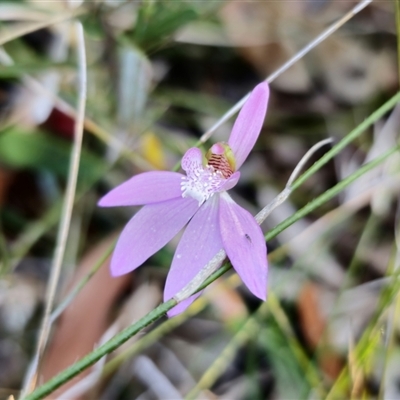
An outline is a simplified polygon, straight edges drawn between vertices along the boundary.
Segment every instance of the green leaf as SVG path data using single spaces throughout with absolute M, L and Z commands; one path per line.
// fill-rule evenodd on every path
M 56 175 L 63 178 L 67 176 L 70 159 L 71 144 L 65 140 L 50 135 L 44 132 L 37 131 L 29 132 L 25 132 L 17 128 L 12 128 L 0 133 L 0 162 L 14 168 L 29 168 L 38 170 L 43 169 L 51 171 Z M 79 180 L 93 180 L 100 176 L 104 170 L 102 161 L 92 154 L 83 149 L 79 174 Z
M 226 112 L 229 108 L 230 104 L 227 102 L 215 96 L 209 95 L 204 93 L 200 93 L 188 90 L 179 89 L 163 88 L 164 89 L 159 89 L 155 92 L 154 96 L 156 100 L 163 102 L 167 104 L 181 107 L 198 112 L 217 117 Z
M 140 47 L 148 50 L 159 45 L 164 41 L 178 29 L 187 23 L 198 18 L 198 13 L 188 4 L 180 2 L 177 4 L 162 1 L 156 3 L 144 5 L 139 10 L 136 25 L 132 37 L 135 44 Z
M 19 78 L 25 74 L 42 73 L 50 69 L 57 69 L 57 70 L 74 67 L 69 63 L 40 62 L 35 63 L 27 64 L 21 64 L 9 66 L 0 65 L 0 78 L 5 79 L 15 78 Z

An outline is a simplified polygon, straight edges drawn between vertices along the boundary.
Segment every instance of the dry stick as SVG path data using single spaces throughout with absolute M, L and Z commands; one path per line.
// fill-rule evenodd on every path
M 364 380 L 363 370 L 359 364 L 355 351 L 355 343 L 352 324 L 350 320 L 349 336 L 348 345 L 348 363 L 347 361 L 348 366 L 349 374 L 351 378 L 352 386 L 350 396 L 351 400 L 359 399 L 361 397 L 362 393 L 363 386 Z
M 16 39 L 22 36 L 56 24 L 83 14 L 83 10 L 80 10 L 72 12 L 66 12 L 51 17 L 47 16 L 42 21 L 29 23 L 25 23 L 22 25 L 15 25 L 11 27 L 6 31 L 3 31 L 0 35 L 0 46 L 8 42 Z
M 374 0 L 364 0 L 359 3 L 344 16 L 329 27 L 316 38 L 297 53 L 294 57 L 290 59 L 284 64 L 265 79 L 266 82 L 270 83 L 287 70 L 303 57 L 314 48 L 327 38 L 358 13 L 370 4 Z M 249 93 L 238 102 L 229 110 L 206 132 L 200 137 L 198 144 L 202 144 L 206 142 L 218 128 L 222 125 L 240 110 L 251 94 Z
M 269 216 L 272 211 L 280 205 L 288 198 L 292 191 L 292 185 L 295 180 L 304 166 L 313 154 L 324 145 L 332 143 L 334 139 L 328 138 L 312 146 L 302 158 L 292 173 L 283 191 L 270 203 L 259 212 L 255 217 L 256 220 L 259 225 Z M 208 277 L 218 269 L 227 256 L 225 250 L 221 249 L 193 279 L 173 297 L 178 303 L 186 299 L 198 291 L 200 287 Z
M 53 305 L 56 291 L 66 247 L 75 194 L 80 161 L 82 143 L 86 96 L 87 77 L 86 74 L 86 58 L 83 27 L 79 21 L 75 23 L 77 33 L 78 43 L 78 67 L 79 71 L 78 90 L 77 116 L 75 121 L 74 134 L 74 141 L 73 145 L 64 205 L 61 216 L 61 220 L 57 239 L 57 243 L 50 276 L 47 287 L 45 311 L 34 357 L 28 370 L 24 383 L 21 397 L 23 397 L 34 388 L 37 378 L 37 370 L 48 338 L 51 325 L 50 315 Z
M 18 4 L 11 4 L 11 2 L 0 4 L 0 22 L 11 22 L 15 23 L 15 21 L 24 22 L 41 22 L 44 18 L 48 18 L 55 15 L 53 13 L 49 13 L 49 10 L 26 7 L 26 5 Z
M 268 217 L 273 210 L 285 201 L 293 190 L 292 186 L 294 182 L 299 175 L 301 171 L 314 153 L 322 147 L 333 142 L 333 138 L 328 138 L 321 141 L 312 146 L 302 158 L 293 171 L 289 178 L 284 190 L 269 204 L 262 209 L 255 217 L 256 221 L 260 224 Z

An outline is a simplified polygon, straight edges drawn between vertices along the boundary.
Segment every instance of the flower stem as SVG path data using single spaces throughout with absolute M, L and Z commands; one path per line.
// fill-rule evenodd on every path
M 137 333 L 158 319 L 171 309 L 176 305 L 176 301 L 172 299 L 161 304 L 147 315 L 132 325 L 120 332 L 107 342 L 90 353 L 78 361 L 74 364 L 57 375 L 28 395 L 22 399 L 26 400 L 38 400 L 43 398 L 93 364 L 107 354 L 112 352 Z

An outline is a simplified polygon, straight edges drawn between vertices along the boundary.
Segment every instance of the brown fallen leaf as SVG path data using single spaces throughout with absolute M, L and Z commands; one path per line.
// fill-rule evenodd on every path
M 239 323 L 244 321 L 248 316 L 248 312 L 243 300 L 235 288 L 230 286 L 225 280 L 220 279 L 211 286 L 210 289 L 205 291 L 204 295 L 208 300 L 222 321 L 229 327 L 234 328 Z
M 95 346 L 109 325 L 110 321 L 110 313 L 114 303 L 131 282 L 131 275 L 126 275 L 116 278 L 112 278 L 109 273 L 109 258 L 100 269 L 91 279 L 62 314 L 53 335 L 51 343 L 44 359 L 40 373 L 40 378 L 43 383 L 91 351 Z M 73 278 L 68 289 L 72 288 L 91 270 L 93 266 L 115 239 L 114 235 L 101 242 L 96 246 L 84 257 Z M 87 369 L 50 396 L 53 400 L 65 390 L 73 385 L 90 372 Z
M 328 377 L 333 380 L 338 377 L 344 364 L 341 355 L 334 349 L 329 340 L 329 331 L 326 333 L 327 322 L 320 307 L 323 288 L 312 282 L 308 282 L 304 286 L 299 296 L 297 306 L 300 319 L 300 324 L 302 332 L 307 343 L 313 351 L 318 349 L 318 362 L 321 368 Z

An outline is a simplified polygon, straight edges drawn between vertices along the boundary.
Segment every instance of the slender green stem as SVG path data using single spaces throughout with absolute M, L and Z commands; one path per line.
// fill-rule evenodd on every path
M 309 358 L 294 332 L 288 317 L 283 308 L 277 296 L 274 292 L 270 292 L 268 297 L 269 309 L 277 324 L 287 341 L 289 348 L 292 352 L 299 366 L 304 372 L 304 376 L 307 381 L 314 389 L 316 394 L 318 394 L 318 398 L 325 398 L 326 394 L 323 385 L 321 375 Z M 304 394 L 303 396 L 298 398 L 304 398 Z
M 29 223 L 22 234 L 17 238 L 11 246 L 10 250 L 11 266 L 11 270 L 15 269 L 19 263 L 28 253 L 31 248 L 49 229 L 55 225 L 58 220 L 61 213 L 62 203 L 61 201 L 56 201 L 39 220 Z
M 400 275 L 400 271 L 396 270 L 393 274 L 393 266 L 395 262 L 395 252 L 394 250 L 391 259 L 387 268 L 387 276 L 391 278 L 391 280 L 387 287 L 382 290 L 379 297 L 377 307 L 373 315 L 370 319 L 371 321 L 364 331 L 354 350 L 356 360 L 358 361 L 359 365 L 365 365 L 368 357 L 376 347 L 381 345 L 382 341 L 382 326 L 380 326 L 383 314 L 393 302 L 398 294 L 400 287 L 400 283 L 399 279 Z M 350 384 L 350 375 L 348 372 L 349 366 L 345 365 L 340 374 L 332 386 L 326 398 L 328 400 L 332 400 L 346 397 L 348 392 L 348 388 Z
M 264 318 L 268 313 L 268 309 L 269 301 L 261 304 L 261 305 L 257 311 L 253 316 L 249 317 L 233 338 L 203 375 L 195 386 L 185 397 L 185 400 L 192 400 L 196 399 L 202 390 L 209 388 L 215 383 L 222 373 L 232 361 L 238 349 L 246 343 L 251 338 L 258 333 L 259 324 L 257 320 L 260 318 Z
M 207 304 L 207 300 L 205 297 L 201 297 L 195 302 L 185 312 L 165 321 L 142 337 L 123 353 L 121 353 L 105 364 L 101 375 L 105 377 L 113 372 L 126 360 L 132 357 L 150 346 L 187 320 L 188 319 L 198 314 L 202 310 L 204 309 Z
M 130 326 L 116 335 L 106 343 L 84 357 L 70 367 L 66 369 L 25 397 L 24 400 L 38 400 L 43 398 L 90 366 L 107 354 L 115 350 L 133 336 L 150 324 L 158 319 L 171 309 L 176 305 L 176 301 L 172 299 L 160 305 L 136 323 Z
M 104 344 L 38 388 L 33 392 L 24 398 L 24 400 L 39 400 L 53 391 L 107 354 L 113 351 L 141 330 L 159 318 L 176 305 L 176 301 L 172 299 L 167 302 L 162 304 L 133 325 L 129 327 Z M 385 160 L 391 155 L 399 150 L 400 146 L 396 146 L 362 167 L 357 171 L 318 197 L 277 226 L 265 235 L 266 240 L 270 240 L 288 227 L 328 201 L 361 176 L 374 168 Z M 226 263 L 217 271 L 208 278 L 199 289 L 200 290 L 207 286 L 230 269 L 230 264 Z
M 267 241 L 273 238 L 291 225 L 331 199 L 339 193 L 346 187 L 356 180 L 361 176 L 374 168 L 394 153 L 399 150 L 400 146 L 399 145 L 385 152 L 370 162 L 364 165 L 355 172 L 316 198 L 270 231 L 265 236 Z
M 317 171 L 354 140 L 359 136 L 374 123 L 381 118 L 397 104 L 400 100 L 400 92 L 392 97 L 347 135 L 329 151 L 315 163 L 292 184 L 292 191 L 299 187 Z
M 238 349 L 251 339 L 256 334 L 258 335 L 266 316 L 269 312 L 273 315 L 279 326 L 285 333 L 290 347 L 295 356 L 297 361 L 302 368 L 307 369 L 309 362 L 307 356 L 301 347 L 296 338 L 286 315 L 281 306 L 277 297 L 274 292 L 270 291 L 267 302 L 261 304 L 257 311 L 249 318 L 238 331 L 234 337 L 203 375 L 198 382 L 185 397 L 185 400 L 195 399 L 202 391 L 210 388 L 217 380 L 232 360 Z M 319 398 L 323 398 L 324 394 L 321 382 L 321 378 L 315 370 L 309 369 L 306 376 L 310 383 L 314 383 L 314 387 L 318 389 Z
M 108 257 L 110 257 L 115 246 L 116 240 L 114 240 L 111 245 L 109 245 L 107 249 L 97 261 L 93 268 L 81 279 L 78 283 L 68 294 L 63 300 L 54 310 L 51 315 L 51 322 L 54 323 L 54 322 L 68 306 L 80 292 L 90 280 L 98 271 L 102 267 L 106 261 Z

